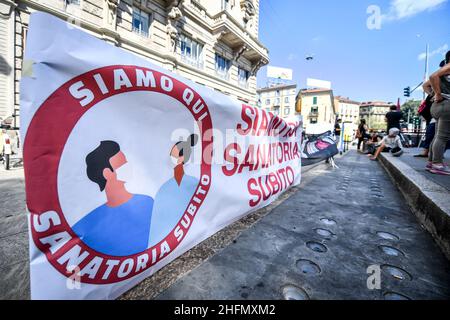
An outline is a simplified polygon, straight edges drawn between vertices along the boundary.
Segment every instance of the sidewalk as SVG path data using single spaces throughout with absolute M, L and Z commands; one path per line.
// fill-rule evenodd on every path
M 425 170 L 425 166 L 428 158 L 416 158 L 412 156 L 421 152 L 416 148 L 413 149 L 406 149 L 406 151 L 399 159 L 406 164 L 416 171 L 421 174 L 428 179 L 445 188 L 450 192 L 450 176 L 445 176 L 433 174 Z M 445 162 L 450 163 L 450 150 L 447 150 L 445 154 Z
M 351 151 L 337 163 L 340 169 L 327 168 L 306 174 L 312 176 L 312 180 L 302 185 L 297 192 L 237 238 L 236 242 L 216 254 L 159 295 L 157 299 L 381 299 L 450 299 L 450 265 L 428 232 L 422 229 L 398 190 L 378 163 L 369 161 L 366 156 Z M 366 269 L 371 266 L 381 268 L 381 290 L 370 290 L 367 285 L 368 275 Z
M 0 168 L 0 260 L 0 299 L 29 299 L 29 271 L 28 234 L 27 217 L 25 199 L 25 188 L 22 168 L 13 168 L 8 171 Z
M 450 260 L 450 176 L 442 176 L 429 173 L 425 169 L 426 159 L 422 158 L 414 158 L 413 155 L 417 153 L 417 149 L 409 150 L 400 157 L 392 157 L 390 154 L 380 153 L 380 162 L 391 177 L 392 181 L 396 184 L 421 224 L 429 231 L 448 259 Z M 447 150 L 446 157 L 446 161 L 449 162 L 450 154 Z

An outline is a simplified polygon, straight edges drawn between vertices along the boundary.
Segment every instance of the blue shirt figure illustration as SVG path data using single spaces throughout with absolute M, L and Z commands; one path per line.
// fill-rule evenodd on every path
M 110 207 L 104 204 L 95 209 L 75 224 L 72 229 L 86 245 L 102 253 L 117 256 L 126 256 L 141 252 L 147 249 L 148 239 L 150 228 L 153 205 L 154 201 L 151 197 L 143 195 L 133 195 L 129 201 L 117 207 Z
M 100 145 L 86 156 L 86 172 L 89 179 L 97 184 L 106 197 L 106 203 L 94 209 L 73 225 L 72 229 L 84 243 L 93 249 L 104 254 L 116 256 L 125 256 L 134 254 L 144 251 L 147 247 L 154 201 L 150 196 L 129 193 L 125 187 L 125 183 L 131 179 L 128 162 L 118 143 L 111 141 L 101 141 Z
M 193 134 L 188 137 L 186 141 L 179 141 L 171 148 L 170 155 L 176 164 L 173 170 L 173 177 L 164 183 L 158 191 L 155 197 L 155 202 L 153 210 L 150 234 L 148 241 L 148 247 L 153 246 L 162 240 L 167 236 L 180 220 L 186 210 L 189 203 L 195 192 L 199 182 L 197 178 L 184 174 L 184 165 L 190 158 L 192 147 L 196 145 L 198 140 L 198 135 Z
M 199 182 L 195 177 L 184 175 L 179 186 L 175 178 L 171 178 L 161 186 L 155 197 L 155 203 L 153 208 L 152 219 L 150 230 L 149 247 L 154 245 L 166 237 L 179 221 L 184 213 L 190 200 L 194 194 Z

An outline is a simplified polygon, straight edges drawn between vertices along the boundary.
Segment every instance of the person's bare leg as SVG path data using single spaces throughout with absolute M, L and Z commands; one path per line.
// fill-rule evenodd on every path
M 381 144 L 379 148 L 376 151 L 373 157 L 369 158 L 372 160 L 376 160 L 380 153 L 384 150 L 385 146 L 384 142 L 383 144 Z

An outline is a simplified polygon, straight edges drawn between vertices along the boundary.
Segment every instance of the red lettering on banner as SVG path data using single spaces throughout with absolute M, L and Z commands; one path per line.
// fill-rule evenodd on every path
M 293 185 L 295 176 L 293 169 L 289 166 L 285 167 L 287 168 L 282 168 L 263 176 L 256 178 L 252 178 L 248 181 L 247 186 L 249 194 L 253 196 L 249 201 L 249 206 L 254 207 L 258 206 L 262 202 L 264 202 Z
M 280 165 L 286 162 L 298 159 L 301 157 L 297 142 L 277 142 L 279 143 L 260 144 L 258 145 L 250 144 L 244 154 L 239 144 L 233 142 L 224 149 L 224 159 L 227 164 L 222 166 L 222 172 L 227 176 L 231 176 L 235 174 L 240 174 L 244 172 L 250 172 L 276 165 Z

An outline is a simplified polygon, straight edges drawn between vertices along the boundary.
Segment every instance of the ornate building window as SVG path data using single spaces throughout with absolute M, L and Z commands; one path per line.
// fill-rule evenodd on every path
M 222 0 L 222 10 L 230 10 L 234 7 L 235 3 L 235 0 Z
M 284 116 L 289 116 L 291 111 L 289 110 L 291 110 L 289 106 L 285 106 L 284 109 Z
M 215 66 L 216 74 L 220 77 L 227 80 L 229 79 L 229 72 L 231 64 L 230 60 L 227 59 L 220 55 L 216 53 L 215 58 Z
M 68 5 L 72 4 L 75 5 L 80 5 L 80 0 L 64 0 L 65 4 Z
M 179 42 L 180 53 L 182 61 L 201 69 L 203 68 L 203 45 L 194 40 L 187 36 L 181 34 Z
M 132 28 L 133 32 L 137 33 L 145 37 L 149 37 L 149 30 L 150 14 L 136 7 L 133 7 L 132 26 Z
M 238 78 L 239 84 L 241 87 L 248 88 L 248 81 L 250 76 L 250 72 L 249 71 L 244 69 L 240 67 L 239 66 L 238 73 Z

